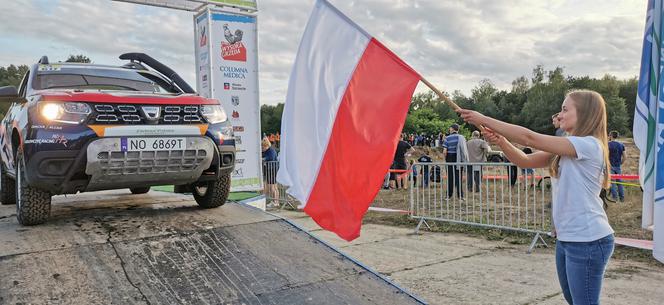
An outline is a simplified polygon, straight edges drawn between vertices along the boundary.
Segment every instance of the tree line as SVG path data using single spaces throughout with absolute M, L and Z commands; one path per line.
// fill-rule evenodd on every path
M 550 120 L 553 114 L 559 112 L 566 93 L 576 89 L 590 89 L 598 92 L 604 97 L 606 104 L 609 130 L 615 130 L 630 137 L 638 84 L 637 77 L 623 80 L 608 74 L 600 78 L 583 77 L 565 75 L 562 67 L 547 71 L 539 65 L 533 69 L 531 77 L 521 76 L 512 81 L 511 90 L 500 90 L 488 79 L 482 80 L 473 88 L 469 97 L 458 90 L 444 93 L 462 108 L 472 109 L 501 120 L 520 125 L 541 133 L 554 134 L 554 128 Z M 458 115 L 433 92 L 429 91 L 413 95 L 403 132 L 417 134 L 436 135 L 441 132 L 445 133 L 451 124 L 457 123 L 472 131 L 475 126 L 464 126 Z M 261 125 L 262 133 L 277 133 L 280 129 L 283 104 L 274 105 L 261 105 Z

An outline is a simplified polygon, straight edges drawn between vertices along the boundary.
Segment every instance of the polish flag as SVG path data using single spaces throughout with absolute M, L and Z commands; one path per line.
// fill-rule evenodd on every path
M 282 118 L 280 164 L 277 178 L 278 182 L 289 187 L 286 191 L 302 203 L 301 208 L 323 228 L 334 232 L 342 238 L 349 241 L 359 236 L 362 219 L 381 186 L 385 175 L 391 165 L 414 90 L 421 76 L 384 46 L 325 0 L 317 0 L 303 35 L 290 78 L 288 92 Z

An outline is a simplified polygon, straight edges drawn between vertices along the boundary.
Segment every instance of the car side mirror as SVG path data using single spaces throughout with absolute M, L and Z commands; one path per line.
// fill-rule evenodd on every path
M 16 87 L 12 86 L 3 86 L 5 87 L 0 87 L 0 103 L 10 103 L 16 101 L 19 96 Z

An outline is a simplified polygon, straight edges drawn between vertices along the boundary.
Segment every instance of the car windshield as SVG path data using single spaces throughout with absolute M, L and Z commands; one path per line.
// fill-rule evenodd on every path
M 86 90 L 111 90 L 136 91 L 158 93 L 178 93 L 179 91 L 167 82 L 153 74 L 145 71 L 112 69 L 63 69 L 57 73 L 49 72 L 42 72 L 37 74 L 33 82 L 33 88 L 37 90 L 61 88 L 79 89 Z

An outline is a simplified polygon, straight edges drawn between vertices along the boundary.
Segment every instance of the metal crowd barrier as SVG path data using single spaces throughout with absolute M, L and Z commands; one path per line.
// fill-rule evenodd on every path
M 286 187 L 276 182 L 276 178 L 279 167 L 279 161 L 263 161 L 263 182 L 264 188 L 263 192 L 266 198 L 267 204 L 274 203 L 278 205 L 278 208 L 290 207 L 292 209 L 296 209 L 297 205 L 296 199 L 286 193 Z
M 551 215 L 551 185 L 547 170 L 539 169 L 521 169 L 509 163 L 418 163 L 413 164 L 414 170 L 410 170 L 410 213 L 412 218 L 420 220 L 414 232 L 417 233 L 423 224 L 430 229 L 428 221 L 437 221 L 530 233 L 535 234 L 527 253 L 530 253 L 540 240 L 546 247 L 542 234 L 551 235 L 552 224 Z

